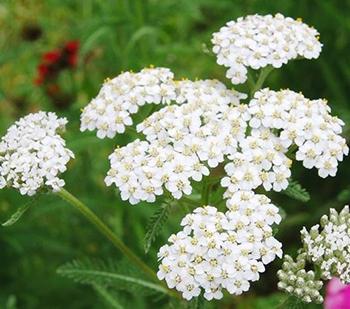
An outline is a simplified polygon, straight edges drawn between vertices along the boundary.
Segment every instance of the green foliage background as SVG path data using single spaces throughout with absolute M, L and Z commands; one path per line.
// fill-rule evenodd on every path
M 146 256 L 143 241 L 149 219 L 159 206 L 155 204 L 132 207 L 121 201 L 117 192 L 105 187 L 103 179 L 108 167 L 107 157 L 114 147 L 132 140 L 130 136 L 118 137 L 112 141 L 100 140 L 92 134 L 79 132 L 79 111 L 96 94 L 105 78 L 115 76 L 124 70 L 138 70 L 151 64 L 170 67 L 178 78 L 217 78 L 229 84 L 225 77 L 225 69 L 216 64 L 210 45 L 211 34 L 228 21 L 249 14 L 281 13 L 295 18 L 302 17 L 303 21 L 319 30 L 324 47 L 319 60 L 292 62 L 271 74 L 266 84 L 273 89 L 288 88 L 302 92 L 309 98 L 327 98 L 334 113 L 346 121 L 345 134 L 350 139 L 350 105 L 349 101 L 350 73 L 350 0 L 281 0 L 277 1 L 249 0 L 74 0 L 9 0 L 0 2 L 0 136 L 17 117 L 39 109 L 50 110 L 68 118 L 69 124 L 65 136 L 68 146 L 77 154 L 64 176 L 67 188 L 89 205 L 136 252 L 156 270 L 156 252 L 172 232 L 178 231 L 180 218 L 186 213 L 181 207 L 174 209 Z M 113 298 L 125 308 L 171 308 L 172 304 L 151 294 L 133 294 L 128 289 L 116 292 L 108 290 L 113 302 L 97 297 L 107 291 L 104 286 L 81 285 L 56 274 L 56 269 L 65 262 L 86 257 L 100 258 L 124 265 L 121 255 L 68 205 L 51 195 L 41 195 L 19 222 L 11 227 L 0 229 L 0 308 L 114 308 Z M 273 199 L 283 210 L 286 216 L 276 235 L 284 245 L 284 252 L 293 253 L 300 244 L 299 231 L 303 225 L 310 227 L 331 207 L 340 208 L 350 200 L 350 161 L 346 159 L 341 164 L 336 178 L 320 179 L 314 170 L 305 170 L 295 163 L 293 176 L 311 195 L 311 201 L 304 203 L 280 194 L 273 194 Z M 81 43 L 78 68 L 73 72 L 65 72 L 60 80 L 60 87 L 69 95 L 66 100 L 70 104 L 62 110 L 41 89 L 33 84 L 37 66 L 43 53 L 56 47 L 71 39 L 78 39 Z M 276 308 L 283 298 L 276 290 L 276 274 L 280 261 L 275 261 L 248 293 L 240 297 L 225 297 L 219 308 Z M 4 221 L 19 207 L 29 200 L 13 190 L 0 190 L 0 220 Z M 24 41 L 23 32 L 31 25 L 38 25 L 43 35 L 36 41 Z M 239 90 L 246 91 L 245 86 L 239 86 Z M 214 303 L 208 307 L 219 307 Z

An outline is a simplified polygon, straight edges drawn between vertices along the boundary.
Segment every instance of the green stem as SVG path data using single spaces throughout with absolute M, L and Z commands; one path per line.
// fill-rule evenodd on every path
M 293 297 L 289 295 L 287 295 L 285 299 L 279 304 L 274 308 L 277 309 L 283 308 L 287 305 L 288 301 Z
M 273 69 L 273 67 L 272 66 L 268 66 L 261 69 L 260 74 L 258 78 L 258 79 L 253 87 L 251 87 L 250 96 L 252 98 L 255 92 L 262 88 L 263 85 L 266 79 Z
M 184 210 L 185 215 L 186 215 L 192 212 L 188 205 L 187 204 L 182 202 L 181 200 L 179 203 L 180 207 Z
M 154 271 L 150 268 L 136 255 L 115 235 L 112 230 L 108 227 L 96 216 L 94 212 L 90 209 L 78 199 L 69 192 L 62 188 L 59 192 L 55 193 L 60 197 L 66 201 L 79 211 L 85 218 L 89 221 L 108 239 L 112 242 L 114 246 L 118 249 L 132 262 L 136 265 L 149 277 L 153 280 L 158 281 L 158 279 Z
M 130 134 L 132 136 L 137 139 L 138 138 L 140 138 L 140 133 L 138 133 L 136 129 L 130 126 L 127 126 L 126 129 L 126 133 Z
M 293 159 L 294 161 L 295 157 L 295 153 L 298 148 L 299 147 L 295 144 L 292 144 L 288 150 L 286 154 L 287 157 Z
M 247 81 L 248 89 L 250 89 L 250 90 L 254 88 L 256 83 L 255 79 L 252 74 L 250 70 L 248 70 L 247 75 L 248 77 Z
M 211 188 L 211 184 L 207 181 L 209 180 L 203 180 L 202 195 L 202 205 L 208 205 L 209 201 L 209 195 Z
M 89 221 L 109 240 L 113 243 L 114 246 L 118 249 L 133 263 L 137 266 L 151 279 L 159 283 L 159 281 L 155 272 L 149 267 L 135 254 L 114 234 L 112 230 L 101 221 L 92 210 L 91 210 L 84 204 L 78 199 L 69 192 L 62 188 L 59 192 L 55 193 L 70 204 L 76 209 Z M 180 295 L 176 292 L 167 288 L 162 281 L 161 284 L 167 289 L 170 296 L 182 299 Z
M 185 196 L 182 196 L 180 201 L 182 201 L 186 203 L 196 207 L 200 206 L 200 202 L 196 201 L 193 200 Z

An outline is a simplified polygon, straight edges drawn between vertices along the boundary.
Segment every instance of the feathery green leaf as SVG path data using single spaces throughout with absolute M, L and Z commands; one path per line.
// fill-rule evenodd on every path
M 93 286 L 98 295 L 100 296 L 109 307 L 117 309 L 123 309 L 124 307 L 118 303 L 115 297 L 104 287 L 100 285 L 96 284 L 93 285 Z
M 148 253 L 151 246 L 156 237 L 159 233 L 160 232 L 163 225 L 166 221 L 168 217 L 170 208 L 170 204 L 167 204 L 163 205 L 158 209 L 156 211 L 152 216 L 147 227 L 147 231 L 144 240 L 144 248 L 146 253 Z
M 75 260 L 61 266 L 57 269 L 57 273 L 61 275 L 69 278 L 77 282 L 87 284 L 109 286 L 120 290 L 137 291 L 137 293 L 144 292 L 148 293 L 153 292 L 164 294 L 168 294 L 168 290 L 160 285 L 154 283 L 128 274 L 124 274 L 119 271 L 116 265 L 112 263 L 107 263 L 100 260 L 94 260 L 86 259 L 84 260 Z
M 310 195 L 306 190 L 306 189 L 301 186 L 298 182 L 294 180 L 290 180 L 289 183 L 289 185 L 286 190 L 282 191 L 282 193 L 294 199 L 306 203 L 304 202 L 308 202 L 310 199 Z

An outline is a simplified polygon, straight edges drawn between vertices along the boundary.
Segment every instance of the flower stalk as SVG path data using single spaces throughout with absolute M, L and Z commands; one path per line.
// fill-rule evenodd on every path
M 77 198 L 72 194 L 63 188 L 55 194 L 71 205 L 77 210 L 91 223 L 96 227 L 99 232 L 103 235 L 124 255 L 135 265 L 147 275 L 151 280 L 159 282 L 156 273 L 146 264 L 133 252 L 124 244 L 122 240 L 117 237 L 113 232 L 96 214 Z M 179 298 L 179 295 L 175 292 L 169 289 L 169 295 L 175 297 Z
M 268 76 L 272 71 L 274 69 L 273 66 L 266 66 L 260 70 L 260 72 L 259 76 L 257 80 L 251 88 L 250 91 L 250 97 L 251 99 L 254 95 L 254 93 L 262 88 L 266 79 Z

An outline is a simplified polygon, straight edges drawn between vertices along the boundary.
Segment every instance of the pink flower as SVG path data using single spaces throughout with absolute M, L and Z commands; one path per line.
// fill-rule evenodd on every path
M 350 309 L 350 284 L 348 285 L 343 284 L 338 278 L 332 278 L 334 279 L 330 280 L 327 286 L 326 293 L 326 298 L 324 304 L 325 309 Z

